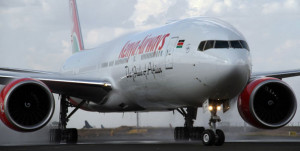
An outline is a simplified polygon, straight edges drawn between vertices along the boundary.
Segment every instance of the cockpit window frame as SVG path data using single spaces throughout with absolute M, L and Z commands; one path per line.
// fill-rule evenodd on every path
M 230 47 L 229 41 L 223 40 L 215 40 L 214 48 L 221 49 L 225 49 L 225 48 L 229 49 Z M 227 42 L 228 47 L 216 47 L 218 42 L 225 42 L 226 43 Z
M 203 51 L 213 48 L 214 48 L 215 44 L 215 40 L 207 40 L 204 47 Z M 213 42 L 212 46 L 211 47 L 206 49 L 206 47 L 208 43 L 209 42 Z
M 201 41 L 198 47 L 198 51 L 204 51 L 205 46 L 207 42 L 208 41 Z M 202 49 L 201 46 L 201 45 L 202 43 L 203 45 Z M 203 44 L 203 43 L 204 43 L 205 44 Z
M 241 43 L 240 44 L 240 40 L 230 40 L 229 43 L 230 41 L 230 45 L 231 47 L 229 48 L 238 49 L 242 49 L 243 47 Z M 237 43 L 241 46 L 239 47 L 232 47 L 232 42 L 239 42 Z
M 247 42 L 243 40 L 240 40 L 240 44 L 241 43 L 243 48 L 247 49 L 249 52 L 250 50 L 249 46 Z
M 215 48 L 218 49 L 224 49 L 228 48 L 227 49 L 231 48 L 236 49 L 245 49 L 249 51 L 250 51 L 250 49 L 248 43 L 244 40 L 204 40 L 202 41 L 201 41 L 198 47 L 198 51 L 205 51 L 209 49 Z M 220 47 L 216 48 L 216 45 L 218 41 L 221 42 L 226 42 L 228 43 L 228 47 Z M 209 42 L 213 42 L 213 46 L 212 46 L 208 48 L 206 48 L 208 43 Z M 232 46 L 232 42 L 238 42 L 234 45 L 236 46 Z M 200 45 L 203 44 L 203 47 Z

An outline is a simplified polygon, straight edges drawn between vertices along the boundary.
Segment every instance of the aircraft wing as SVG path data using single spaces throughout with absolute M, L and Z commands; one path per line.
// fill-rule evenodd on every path
M 95 79 L 93 80 L 88 80 L 80 78 L 65 76 L 60 73 L 56 72 L 51 72 L 32 70 L 28 70 L 9 68 L 0 68 L 0 85 L 6 85 L 11 81 L 16 79 L 25 78 L 30 78 L 42 81 L 45 85 L 46 84 L 53 93 L 61 94 L 97 102 L 102 100 L 102 98 L 106 96 L 112 89 L 110 82 L 106 80 Z
M 288 70 L 284 71 L 272 72 L 266 72 L 254 73 L 252 74 L 252 78 L 255 77 L 273 77 L 281 79 L 286 78 L 297 76 L 300 76 L 300 69 L 296 69 L 298 70 Z

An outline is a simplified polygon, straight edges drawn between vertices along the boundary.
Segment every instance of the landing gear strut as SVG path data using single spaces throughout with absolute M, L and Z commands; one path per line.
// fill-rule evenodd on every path
M 221 107 L 218 104 L 214 103 L 211 104 L 210 109 L 211 117 L 209 121 L 209 125 L 211 129 L 208 129 L 203 132 L 202 137 L 202 141 L 204 145 L 209 146 L 214 145 L 219 146 L 223 145 L 225 140 L 225 136 L 223 131 L 219 129 L 216 129 L 216 123 L 221 121 L 220 117 L 218 116 L 217 115 L 218 107 Z
M 176 127 L 174 131 L 174 136 L 175 140 L 190 140 L 188 139 L 195 140 L 201 140 L 201 136 L 202 132 L 206 129 L 203 127 L 193 127 L 195 118 L 196 120 L 197 112 L 197 108 L 195 107 L 188 107 L 186 110 L 186 111 L 182 108 L 177 109 L 178 112 L 184 116 L 185 120 L 185 122 L 184 127 Z
M 181 140 L 202 140 L 203 144 L 207 146 L 209 146 L 214 145 L 219 146 L 223 145 L 225 140 L 225 136 L 223 131 L 219 129 L 216 129 L 216 123 L 221 121 L 220 117 L 217 114 L 218 108 L 217 110 L 218 104 L 212 104 L 211 107 L 210 111 L 211 113 L 211 117 L 209 121 L 210 129 L 206 129 L 206 131 L 204 127 L 193 127 L 195 118 L 196 120 L 197 112 L 197 108 L 195 107 L 187 107 L 186 111 L 182 108 L 177 109 L 178 112 L 184 116 L 185 120 L 185 122 L 184 127 L 176 127 L 174 131 L 174 137 L 176 141 Z
M 66 128 L 68 122 L 70 117 L 86 102 L 85 100 L 83 101 L 78 105 L 75 108 L 69 115 L 67 115 L 68 111 L 68 107 L 74 107 L 69 101 L 67 97 L 63 95 L 62 95 L 60 99 L 60 113 L 59 120 L 58 129 L 51 129 L 50 132 L 50 141 L 53 143 L 60 143 L 60 142 L 65 140 L 67 144 L 71 143 L 72 144 L 77 143 L 78 137 L 77 129 L 73 128 Z

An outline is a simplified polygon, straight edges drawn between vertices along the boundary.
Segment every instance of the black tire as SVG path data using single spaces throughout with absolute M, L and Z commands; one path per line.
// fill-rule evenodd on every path
M 73 144 L 77 143 L 78 139 L 78 136 L 77 129 L 73 128 L 69 129 L 66 129 L 65 133 L 66 137 L 66 143 L 69 144 Z
M 225 135 L 223 131 L 219 129 L 217 129 L 216 132 L 217 137 L 216 140 L 215 144 L 216 146 L 220 146 L 224 144 L 225 140 Z
M 189 129 L 185 127 L 181 127 L 181 136 L 182 140 L 189 140 Z
M 188 128 L 182 127 L 176 127 L 174 131 L 174 138 L 176 141 L 189 140 L 189 132 Z
M 179 127 L 175 127 L 174 132 L 174 137 L 175 141 L 176 141 L 180 140 L 179 133 Z
M 193 140 L 201 140 L 202 133 L 204 132 L 205 128 L 203 127 L 193 127 L 190 132 L 190 139 Z
M 50 129 L 50 142 L 53 143 L 60 143 L 62 138 L 62 131 L 59 129 Z
M 54 140 L 54 133 L 53 135 L 54 132 L 53 131 L 55 130 L 51 129 L 50 128 L 49 135 L 49 139 L 51 144 Z
M 215 139 L 216 139 L 215 135 L 213 131 L 209 129 L 205 130 L 202 134 L 202 138 L 201 136 L 202 141 L 205 146 L 210 146 L 214 144 L 215 144 Z

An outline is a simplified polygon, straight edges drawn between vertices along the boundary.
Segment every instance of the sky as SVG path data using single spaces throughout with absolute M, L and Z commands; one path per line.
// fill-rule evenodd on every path
M 225 21 L 231 24 L 239 30 L 246 38 L 251 50 L 252 59 L 254 72 L 265 71 L 278 71 L 292 69 L 300 69 L 300 27 L 300 2 L 296 0 L 77 0 L 79 14 L 85 48 L 92 48 L 125 34 L 132 32 L 150 29 L 161 26 L 172 20 L 177 20 L 197 16 L 204 16 L 215 17 Z M 71 46 L 70 42 L 71 24 L 68 0 L 0 0 L 0 52 L 1 56 L 0 63 L 0 67 L 8 67 L 52 71 L 59 71 L 60 67 L 71 54 Z M 121 125 L 127 125 L 131 126 L 136 125 L 136 115 L 131 113 L 93 113 L 82 111 L 78 111 L 71 119 L 68 126 L 70 127 L 83 128 L 84 120 L 88 120 L 92 126 L 117 127 Z M 183 126 L 184 122 L 180 114 L 176 112 L 141 113 L 140 125 L 145 126 Z M 236 106 L 233 106 L 231 111 L 224 115 L 221 113 L 223 121 L 228 121 L 235 125 L 244 125 L 237 111 Z M 284 80 L 291 86 L 300 101 L 300 77 L 295 77 Z M 208 126 L 209 113 L 202 114 L 202 109 L 199 109 L 196 125 Z M 292 122 L 295 125 L 300 123 L 300 113 L 299 111 Z M 58 120 L 57 107 L 53 120 Z M 9 131 L 1 122 L 0 126 Z

